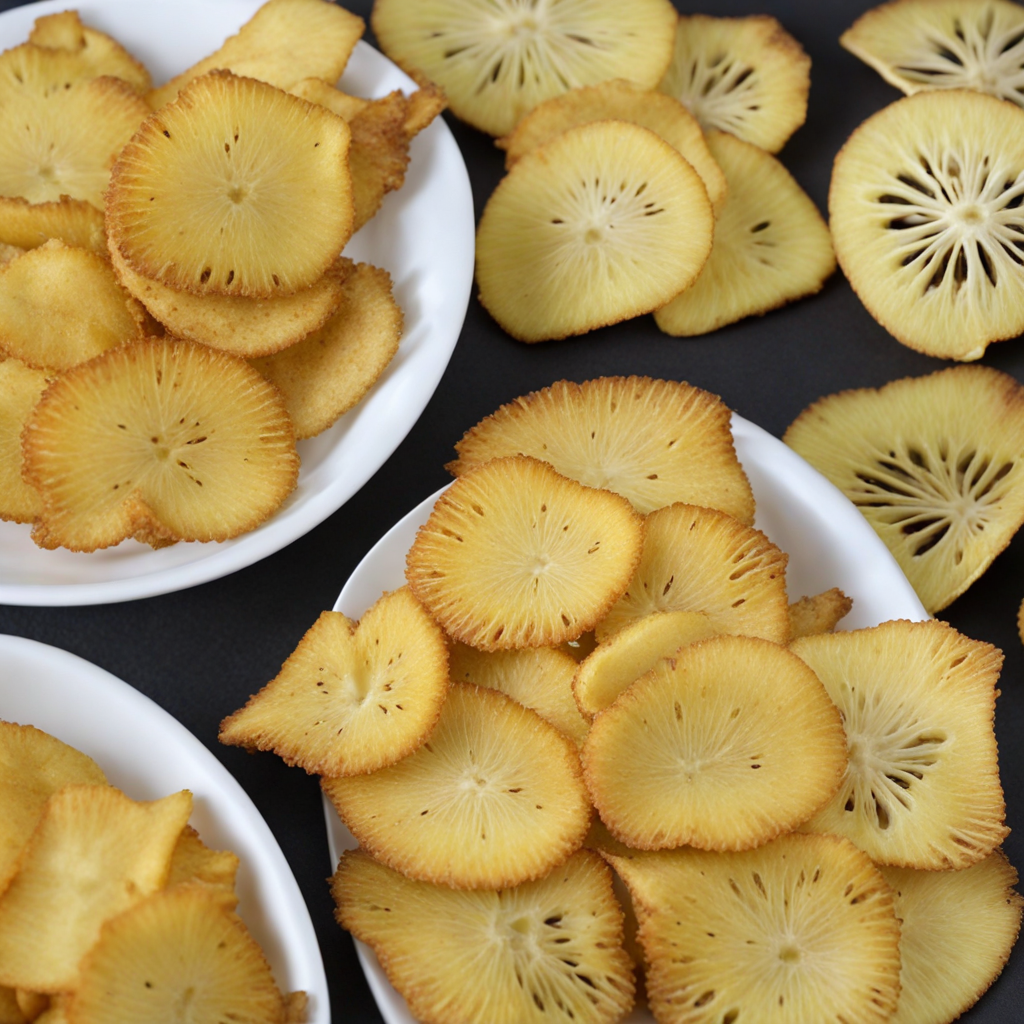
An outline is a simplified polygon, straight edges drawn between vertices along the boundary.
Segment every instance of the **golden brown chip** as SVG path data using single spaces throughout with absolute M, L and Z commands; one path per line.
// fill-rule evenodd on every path
M 88 202 L 64 196 L 57 201 L 32 203 L 20 197 L 0 196 L 0 242 L 23 249 L 35 248 L 51 238 L 57 238 L 69 245 L 105 253 L 107 248 L 103 215 L 101 210 Z
M 351 123 L 354 116 L 368 107 L 373 101 L 348 94 L 320 78 L 305 78 L 290 87 L 287 91 L 305 100 L 325 107 L 338 116 Z
M 16 999 L 16 990 L 0 985 L 0 1024 L 30 1024 L 21 1010 Z
M 45 371 L 32 368 L 14 358 L 0 359 L 0 520 L 28 523 L 34 520 L 41 508 L 38 492 L 23 479 L 21 433 L 28 418 L 49 382 Z
M 832 588 L 813 596 L 806 596 L 790 604 L 789 611 L 791 626 L 791 638 L 795 638 L 833 631 L 839 621 L 849 613 L 854 602 L 838 588 Z
M 22 248 L 2 242 L 0 242 L 0 265 L 8 262 L 18 256 L 23 254 L 26 250 Z
M 34 1021 L 49 1008 L 51 997 L 46 994 L 33 992 L 18 988 L 15 992 L 16 1001 L 19 1009 L 28 1022 Z
M 216 851 L 206 846 L 195 829 L 186 825 L 178 838 L 173 850 L 166 882 L 166 887 L 192 882 L 197 882 L 224 890 L 234 895 L 236 876 L 240 862 L 238 856 L 230 851 Z
M 97 77 L 95 71 L 80 54 L 33 42 L 29 42 L 4 50 L 0 55 L 0 103 L 26 98 L 47 99 L 77 84 Z

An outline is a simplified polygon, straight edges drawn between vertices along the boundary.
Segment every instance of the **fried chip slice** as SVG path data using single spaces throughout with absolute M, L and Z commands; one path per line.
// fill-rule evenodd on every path
M 812 670 L 784 647 L 751 637 L 721 636 L 684 647 L 632 684 L 614 703 L 595 718 L 581 753 L 585 780 L 601 819 L 618 839 L 637 849 L 663 849 L 685 845 L 714 850 L 741 850 L 757 846 L 793 829 L 821 808 L 837 790 L 846 768 L 846 744 L 840 715 Z
M 511 134 L 497 140 L 497 145 L 506 151 L 506 167 L 509 168 L 523 156 L 569 128 L 594 121 L 612 119 L 627 121 L 652 130 L 677 150 L 693 167 L 701 178 L 713 207 L 717 211 L 725 199 L 727 187 L 725 178 L 709 149 L 700 126 L 682 103 L 660 92 L 652 92 L 626 80 L 613 79 L 590 86 L 579 87 L 542 103 L 519 122 Z
M 105 253 L 107 249 L 103 212 L 89 202 L 64 196 L 57 201 L 32 203 L 20 197 L 0 196 L 0 243 L 25 249 L 35 248 L 51 238 L 58 238 L 68 245 L 92 250 L 98 253 Z
M 654 314 L 660 330 L 675 336 L 689 336 L 706 333 L 750 315 L 758 315 L 819 291 L 836 267 L 829 229 L 811 200 L 779 161 L 758 147 L 723 132 L 709 132 L 708 143 L 729 184 L 728 199 L 716 220 L 711 255 L 694 284 Z
M 295 486 L 299 464 L 292 428 L 279 394 L 243 361 L 226 353 L 187 342 L 151 339 L 107 352 L 62 374 L 48 389 L 26 424 L 23 440 L 26 478 L 41 491 L 43 508 L 32 535 L 39 546 L 90 550 L 110 546 L 132 535 L 147 539 L 223 540 L 253 528 L 273 513 Z
M 47 376 L 42 370 L 32 368 L 15 358 L 0 359 L 0 520 L 24 523 L 32 522 L 39 513 L 41 504 L 38 492 L 22 478 L 23 462 L 21 436 L 25 423 L 49 382 Z M 0 880 L 4 874 L 0 868 Z
M 0 265 L 8 262 L 18 256 L 23 254 L 26 250 L 17 246 L 8 244 L 0 241 Z
M 506 404 L 468 431 L 455 446 L 460 458 L 446 466 L 455 477 L 492 458 L 521 454 L 548 461 L 558 472 L 591 487 L 605 488 L 625 496 L 641 514 L 679 501 L 719 509 L 752 526 L 754 516 L 754 497 L 735 451 L 730 425 L 730 412 L 720 398 L 686 383 L 633 376 L 599 378 L 578 384 L 563 380 Z
M 16 990 L 0 985 L 0 1024 L 30 1024 L 17 1004 Z
M 789 640 L 789 616 L 785 582 L 786 556 L 761 533 L 723 513 L 709 509 L 678 503 L 650 513 L 645 520 L 645 538 L 642 558 L 627 590 L 596 629 L 597 638 L 602 643 L 630 623 L 654 612 L 683 611 L 704 612 L 717 632 L 761 637 L 780 644 Z
M 381 862 L 411 878 L 459 888 L 506 888 L 544 875 L 580 847 L 589 825 L 590 808 L 574 743 L 534 713 L 496 690 L 453 682 L 437 724 L 426 743 L 404 759 L 373 774 L 322 779 L 323 790 L 362 847 Z
M 322 79 L 312 77 L 301 80 L 287 90 L 298 97 L 325 107 L 338 116 L 350 123 L 355 115 L 367 108 L 373 101 L 346 93 Z
M 217 895 L 199 886 L 184 885 L 154 894 L 104 925 L 98 941 L 83 960 L 80 981 L 71 1001 L 70 1016 L 77 1024 L 120 1024 L 180 1020 L 203 1024 L 236 1021 L 246 1024 L 284 1024 L 285 1005 L 265 957 L 239 917 L 222 906 Z
M 631 623 L 598 646 L 578 666 L 572 684 L 573 693 L 580 711 L 590 718 L 611 705 L 623 691 L 662 660 L 672 656 L 683 646 L 715 635 L 716 631 L 706 616 L 699 612 L 677 611 L 673 612 L 655 612 Z
M 1013 377 L 989 367 L 959 366 L 919 378 L 904 378 L 877 389 L 858 389 L 827 396 L 805 409 L 786 431 L 784 441 L 837 486 L 856 505 L 893 554 L 930 613 L 943 609 L 980 577 L 1024 522 L 1024 466 L 1019 458 L 1024 445 L 1024 389 Z
M 978 359 L 989 344 L 1024 332 L 1024 268 L 1016 242 L 1024 228 L 1024 209 L 1020 208 L 1018 181 L 1024 173 L 1024 110 L 981 93 L 943 90 L 925 92 L 899 100 L 870 117 L 855 130 L 836 157 L 829 195 L 830 225 L 838 263 L 869 313 L 902 344 L 933 356 L 966 361 Z
M 489 1024 L 546 1024 L 557 1017 L 583 1024 L 611 1024 L 622 1019 L 632 1005 L 633 985 L 631 965 L 622 947 L 622 914 L 612 892 L 611 874 L 594 853 L 579 852 L 545 878 L 498 891 L 456 891 L 405 878 L 358 851 L 345 852 L 331 884 L 339 923 L 373 948 L 392 984 L 406 999 L 417 1021 L 485 1021 Z
M 652 1010 L 661 1024 L 719 1024 L 723 1021 L 752 1021 L 758 1024 L 800 1024 L 828 1020 L 859 1024 L 884 1024 L 896 1008 L 899 991 L 899 928 L 893 908 L 893 894 L 869 858 L 845 839 L 833 836 L 807 836 L 790 834 L 752 851 L 719 854 L 689 849 L 607 858 L 629 887 L 641 922 L 639 934 L 647 963 L 647 990 Z
M 228 850 L 218 851 L 207 847 L 195 829 L 187 824 L 179 836 L 173 850 L 166 884 L 167 888 L 181 884 L 198 882 L 228 892 L 237 901 L 235 894 L 235 883 L 240 860 L 236 854 Z
M 966 867 L 986 857 L 1006 837 L 1004 797 L 999 778 L 993 718 L 1002 653 L 990 645 L 967 638 L 940 621 L 911 622 L 899 620 L 862 630 L 817 635 L 796 640 L 790 649 L 816 672 L 843 716 L 850 756 L 847 772 L 835 797 L 804 827 L 806 831 L 846 835 L 878 863 L 934 870 Z
M 658 88 L 683 102 L 705 129 L 721 129 L 772 153 L 779 151 L 794 131 L 805 122 L 810 80 L 810 60 L 798 42 L 786 32 L 776 19 L 763 14 L 744 18 L 721 18 L 698 14 L 679 18 L 672 62 Z
M 572 128 L 518 160 L 488 200 L 477 231 L 477 279 L 480 301 L 505 331 L 525 343 L 564 338 L 646 313 L 662 306 L 695 280 L 710 253 L 714 219 L 703 181 L 675 149 L 648 129 L 623 121 L 599 121 Z
M 327 429 L 362 399 L 384 371 L 398 351 L 403 329 L 403 314 L 393 299 L 391 277 L 386 271 L 368 264 L 353 264 L 342 258 L 349 271 L 342 281 L 340 303 L 330 318 L 319 328 L 289 348 L 252 361 L 252 365 L 281 391 L 298 439 L 312 437 Z
M 461 476 L 439 499 L 407 555 L 406 575 L 413 592 L 451 637 L 484 650 L 553 646 L 593 628 L 624 590 L 639 560 L 643 539 L 643 522 L 625 499 L 606 491 L 589 488 L 556 473 L 549 465 L 525 456 L 494 459 Z
M 285 1015 L 284 1020 L 285 1024 L 306 1024 L 309 1020 L 309 1000 L 305 991 L 291 991 L 285 997 Z
M 289 764 L 301 766 L 311 773 L 332 776 L 371 772 L 400 760 L 422 744 L 437 721 L 449 687 L 447 650 L 443 634 L 406 587 L 385 595 L 355 624 L 339 612 L 323 612 L 286 661 L 279 674 L 243 707 L 221 723 L 219 739 L 226 744 L 276 752 Z
M 953 1021 L 973 1005 L 1002 971 L 1021 927 L 1022 899 L 1014 890 L 1018 874 L 999 849 L 981 861 L 961 871 L 922 871 L 889 867 L 879 869 L 895 895 L 895 911 L 900 923 L 901 985 L 900 1002 L 891 1024 Z
M 16 989 L 15 994 L 16 1001 L 19 1009 L 28 1022 L 34 1021 L 49 1008 L 51 999 L 49 995 L 21 989 Z
M 222 69 L 287 90 L 303 79 L 313 77 L 334 83 L 341 76 L 349 57 L 365 28 L 363 20 L 337 4 L 323 0 L 267 0 L 234 36 L 229 37 L 218 50 L 150 93 L 149 100 L 152 109 L 157 110 L 177 98 L 181 90 L 195 79 L 215 69 Z
M 791 638 L 795 638 L 833 631 L 840 620 L 848 614 L 853 606 L 853 601 L 838 588 L 832 588 L 816 595 L 803 597 L 789 606 L 789 611 L 791 626 Z
M 31 726 L 0 721 L 0 894 L 18 870 L 21 855 L 43 813 L 48 799 L 65 786 L 74 784 L 102 786 L 107 782 L 104 773 L 91 758 L 50 735 Z M 1 373 L 8 363 L 0 363 Z
M 453 680 L 499 690 L 526 707 L 530 708 L 578 745 L 582 743 L 590 724 L 582 717 L 573 696 L 572 682 L 577 667 L 574 658 L 556 647 L 492 652 L 483 652 L 462 643 L 451 642 L 449 672 Z
M 74 85 L 98 77 L 92 67 L 79 54 L 30 42 L 22 44 L 0 52 L 0 104 L 16 99 L 34 98 L 44 99 L 69 88 Z
M 140 336 L 141 309 L 116 279 L 109 263 L 93 251 L 65 245 L 58 239 L 52 239 L 0 267 L 0 351 L 36 368 L 68 369 L 114 347 L 137 340 Z
M 614 78 L 630 79 L 645 87 L 655 87 L 669 64 L 677 15 L 666 0 L 632 0 L 626 20 L 621 5 L 612 0 L 592 0 L 585 4 L 557 0 L 542 6 L 496 5 L 482 0 L 376 0 L 370 21 L 380 46 L 389 57 L 410 73 L 419 70 L 445 90 L 452 113 L 483 131 L 496 136 L 508 134 L 520 119 L 538 104 L 569 89 Z
M 166 880 L 173 847 L 191 812 L 193 798 L 187 790 L 150 803 L 135 802 L 111 786 L 68 785 L 51 797 L 26 849 L 20 870 L 0 898 L 0 983 L 44 993 L 68 991 L 76 986 L 80 959 L 94 945 L 103 923 L 160 888 Z

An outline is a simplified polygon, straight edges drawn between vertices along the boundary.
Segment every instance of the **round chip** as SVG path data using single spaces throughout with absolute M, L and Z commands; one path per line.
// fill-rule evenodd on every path
M 14 358 L 0 359 L 0 520 L 28 523 L 34 520 L 40 509 L 39 493 L 22 478 L 23 462 L 21 436 L 25 423 L 49 382 L 43 370 L 34 369 Z
M 1020 203 L 1024 182 L 1024 110 L 989 96 L 964 90 L 924 92 L 895 102 L 867 120 L 852 134 L 836 158 L 829 195 L 830 222 L 836 256 L 853 289 L 873 317 L 901 343 L 930 355 L 959 360 L 978 360 L 989 344 L 1024 332 L 1024 262 L 1019 241 L 1024 230 L 1024 209 Z
M 496 458 L 461 477 L 439 498 L 408 554 L 406 574 L 413 592 L 451 637 L 484 650 L 553 646 L 593 628 L 626 587 L 639 559 L 643 538 L 643 522 L 625 499 L 606 491 L 585 487 L 556 473 L 550 466 L 529 457 Z
M 575 744 L 533 712 L 495 690 L 454 683 L 438 722 L 426 743 L 403 760 L 368 775 L 322 779 L 322 788 L 363 848 L 386 865 L 412 878 L 458 888 L 505 888 L 541 877 L 579 848 L 589 827 L 590 805 L 580 773 Z
M 0 55 L 0 104 L 19 98 L 45 99 L 61 92 L 79 83 L 98 77 L 96 70 L 81 54 L 42 43 L 28 42 L 3 51 Z
M 600 121 L 572 128 L 519 160 L 489 198 L 477 232 L 477 277 L 480 301 L 506 331 L 525 343 L 562 338 L 653 311 L 690 286 L 710 253 L 714 220 L 707 193 L 698 174 L 675 149 L 648 129 L 623 121 Z

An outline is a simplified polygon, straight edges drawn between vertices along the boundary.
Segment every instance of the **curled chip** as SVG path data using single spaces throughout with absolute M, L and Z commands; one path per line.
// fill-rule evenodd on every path
M 791 637 L 795 639 L 803 636 L 814 635 L 834 630 L 839 621 L 849 613 L 853 606 L 853 601 L 838 588 L 831 589 L 812 596 L 806 596 L 790 604 L 789 609 L 791 628 Z
M 57 201 L 31 203 L 20 197 L 0 196 L 0 243 L 26 249 L 35 248 L 51 238 L 58 238 L 68 245 L 89 249 L 104 254 L 107 249 L 103 212 L 91 203 L 63 196 Z
M 40 509 L 40 499 L 37 491 L 24 480 L 22 474 L 23 462 L 21 436 L 25 423 L 49 382 L 44 371 L 32 368 L 15 358 L 0 359 L 0 520 L 28 523 L 34 520 Z
M 763 15 L 740 18 L 718 18 L 699 14 L 679 18 L 673 60 L 658 88 L 683 102 L 706 129 L 718 128 L 770 152 L 778 152 L 795 130 L 805 122 L 810 80 L 810 58 L 774 17 Z
M 206 846 L 195 829 L 187 824 L 179 836 L 172 853 L 166 885 L 167 888 L 188 882 L 206 885 L 230 894 L 232 907 L 237 901 L 235 894 L 235 882 L 240 860 L 234 852 L 213 850 Z

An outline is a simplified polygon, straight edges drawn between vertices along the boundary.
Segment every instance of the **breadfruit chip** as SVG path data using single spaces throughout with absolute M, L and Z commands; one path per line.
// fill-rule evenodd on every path
M 18 256 L 23 254 L 26 250 L 22 248 L 2 242 L 0 242 L 0 265 L 8 262 Z
M 511 134 L 496 141 L 497 145 L 506 151 L 506 168 L 510 167 L 524 155 L 572 127 L 598 120 L 614 119 L 632 122 L 653 131 L 677 150 L 693 167 L 701 178 L 713 207 L 718 210 L 725 198 L 727 186 L 725 178 L 709 149 L 700 126 L 682 103 L 662 93 L 654 92 L 622 79 L 613 79 L 590 86 L 580 87 L 546 101 L 521 120 Z
M 785 581 L 786 555 L 770 542 L 765 535 L 718 511 L 677 503 L 650 513 L 646 518 L 643 554 L 637 570 L 623 595 L 597 627 L 597 638 L 602 643 L 630 623 L 654 612 L 689 611 L 705 613 L 716 632 L 760 637 L 781 644 L 789 639 L 789 617 Z
M 852 609 L 853 601 L 838 588 L 832 588 L 817 595 L 804 597 L 790 604 L 789 609 L 791 628 L 792 639 L 832 631 L 838 623 Z
M 533 712 L 495 690 L 453 683 L 437 724 L 426 742 L 402 761 L 367 775 L 322 779 L 323 789 L 362 848 L 382 862 L 412 878 L 458 888 L 506 888 L 544 875 L 580 847 L 590 822 L 590 805 L 580 773 L 575 744 Z
M 302 766 L 309 773 L 333 776 L 371 772 L 402 759 L 423 743 L 436 723 L 448 690 L 448 656 L 443 634 L 406 587 L 381 597 L 356 625 L 339 612 L 323 612 L 282 667 L 282 671 L 240 710 L 222 721 L 219 738 L 223 743 L 276 752 L 289 764 Z
M 66 245 L 58 239 L 52 239 L 0 267 L 0 351 L 36 368 L 68 369 L 114 347 L 139 339 L 141 310 L 117 280 L 108 262 L 95 252 Z
M 625 499 L 610 492 L 586 487 L 557 473 L 548 465 L 526 456 L 493 459 L 459 478 L 438 500 L 426 524 L 421 527 L 407 557 L 406 575 L 413 592 L 451 637 L 484 650 L 553 646 L 593 628 L 624 590 L 639 560 L 643 539 L 643 522 Z
M 150 339 L 106 353 L 63 374 L 50 386 L 28 420 L 23 437 L 26 478 L 41 491 L 43 508 L 32 535 L 39 546 L 91 550 L 112 545 L 132 535 L 145 539 L 223 540 L 256 527 L 274 512 L 295 486 L 299 462 L 291 426 L 278 393 L 241 359 L 193 343 Z
M 305 78 L 290 87 L 287 91 L 305 100 L 325 107 L 333 113 L 350 123 L 354 116 L 365 109 L 374 101 L 348 94 L 319 78 Z
M 629 79 L 649 89 L 657 84 L 670 61 L 677 14 L 667 0 L 632 0 L 627 15 L 617 0 L 589 0 L 585 3 L 557 0 L 543 5 L 495 4 L 482 0 L 376 0 L 370 20 L 382 50 L 406 71 L 419 70 L 444 89 L 453 114 L 493 136 L 508 134 L 523 116 L 543 101 L 577 87 L 615 78 Z
M 28 1020 L 24 1015 L 18 1005 L 16 997 L 16 990 L 0 985 L 0 1024 L 29 1024 Z
M 658 88 L 683 102 L 705 129 L 720 129 L 772 153 L 779 151 L 794 131 L 805 122 L 810 80 L 810 60 L 798 42 L 786 32 L 775 18 L 765 15 L 737 18 L 721 18 L 698 14 L 679 18 L 673 59 Z
M 849 751 L 847 772 L 834 798 L 804 826 L 806 831 L 846 835 L 878 863 L 933 870 L 964 868 L 986 857 L 1005 837 L 1003 794 L 999 779 L 993 715 L 1002 655 L 994 646 L 967 638 L 937 619 L 923 622 L 892 621 L 873 628 L 800 638 L 790 648 L 816 672 L 843 717 Z
M 897 101 L 859 125 L 836 157 L 829 196 L 830 224 L 839 265 L 870 314 L 901 343 L 935 357 L 963 360 L 979 359 L 989 343 L 1017 336 L 1024 331 L 1024 217 L 1018 181 L 1024 174 L 1024 110 L 980 93 L 960 90 L 925 92 Z
M 187 1021 L 202 1024 L 236 1021 L 248 1024 L 284 1024 L 284 1002 L 264 955 L 239 918 L 220 904 L 218 896 L 198 886 L 183 885 L 153 895 L 107 923 L 82 963 L 81 977 L 71 1003 L 71 1017 L 78 1024 L 134 1024 L 141 1021 Z
M 453 642 L 450 649 L 449 672 L 453 680 L 499 690 L 526 707 L 530 708 L 578 744 L 582 744 L 590 723 L 582 717 L 574 699 L 572 685 L 577 663 L 570 655 L 557 648 L 543 648 L 507 651 L 485 652 L 461 643 Z
M 585 779 L 596 809 L 614 836 L 635 849 L 663 849 L 685 845 L 714 850 L 746 850 L 792 830 L 822 807 L 837 790 L 846 768 L 846 743 L 839 714 L 812 670 L 784 647 L 750 637 L 722 636 L 684 647 L 673 658 L 662 660 L 595 718 L 581 753 Z
M 0 984 L 43 992 L 69 991 L 76 986 L 80 959 L 94 945 L 103 923 L 162 887 L 167 876 L 172 850 L 191 813 L 192 797 L 186 790 L 151 803 L 137 803 L 112 787 L 101 785 L 68 785 L 52 796 L 26 849 L 20 870 L 0 899 Z
M 34 98 L 45 99 L 70 88 L 74 85 L 97 77 L 93 68 L 78 54 L 29 42 L 4 50 L 0 55 L 0 104 L 16 99 Z
M 520 341 L 535 342 L 579 334 L 657 309 L 694 282 L 710 252 L 714 219 L 702 179 L 676 150 L 648 129 L 623 121 L 600 121 L 572 128 L 520 159 L 490 195 L 477 231 L 477 278 L 480 301 L 503 328 Z
M 1024 447 L 1024 388 L 1010 376 L 988 367 L 962 365 L 924 377 L 899 380 L 878 389 L 858 389 L 825 397 L 802 412 L 785 433 L 784 441 L 836 485 L 860 510 L 895 557 L 930 613 L 943 609 L 979 578 L 1024 522 L 1024 465 L 1019 456 Z
M 39 513 L 41 504 L 38 492 L 22 478 L 23 462 L 21 436 L 26 420 L 39 400 L 48 383 L 47 375 L 41 370 L 34 369 L 14 358 L 0 359 L 0 519 L 24 523 L 32 522 Z
M 341 258 L 348 271 L 342 282 L 340 302 L 336 310 L 322 326 L 288 348 L 252 361 L 252 365 L 281 391 L 298 439 L 312 437 L 327 429 L 364 397 L 397 353 L 403 332 L 403 315 L 392 296 L 392 281 L 386 271 L 368 264 L 353 264 Z
M 716 396 L 686 383 L 632 376 L 599 378 L 578 384 L 563 380 L 506 404 L 468 431 L 455 446 L 460 458 L 446 466 L 455 477 L 492 458 L 521 454 L 548 461 L 558 472 L 591 487 L 603 488 L 624 495 L 641 514 L 679 501 L 719 509 L 750 525 L 754 522 L 754 497 L 735 452 L 727 406 Z
M 305 991 L 292 991 L 285 996 L 285 1011 L 284 1024 L 309 1024 L 309 999 Z
M 68 245 L 92 250 L 98 253 L 105 253 L 107 248 L 103 213 L 91 203 L 62 196 L 58 201 L 31 203 L 20 197 L 0 196 L 0 243 L 27 249 L 35 248 L 51 238 L 58 238 Z
M 890 889 L 868 857 L 846 840 L 833 836 L 806 836 L 787 835 L 757 849 L 738 853 L 713 853 L 689 849 L 649 854 L 605 857 L 628 885 L 641 922 L 639 936 L 647 964 L 646 985 L 651 1008 L 661 1024 L 714 1024 L 750 1021 L 760 1024 L 807 1024 L 811 1021 L 843 1021 L 849 1024 L 882 1024 L 890 1019 L 899 998 L 899 930 Z
M 1019 932 L 1023 900 L 1013 889 L 1018 874 L 998 849 L 977 864 L 959 871 L 924 871 L 886 867 L 880 869 L 895 895 L 895 911 L 900 923 L 901 985 L 900 1002 L 890 1024 L 946 1024 L 973 1006 L 1001 972 Z
M 659 328 L 670 335 L 689 336 L 706 333 L 750 315 L 762 314 L 794 300 L 818 292 L 836 267 L 829 230 L 814 204 L 781 163 L 760 148 L 723 132 L 710 132 L 707 142 L 725 174 L 729 187 L 728 199 L 716 220 L 711 255 L 694 284 L 654 314 Z
M 302 79 L 313 77 L 334 83 L 341 75 L 352 51 L 363 33 L 365 25 L 362 19 L 329 0 L 267 0 L 237 34 L 228 38 L 218 50 L 150 93 L 148 98 L 152 109 L 158 110 L 176 98 L 181 90 L 196 78 L 216 69 L 222 69 L 287 90 Z
M 351 131 L 342 119 L 322 108 L 258 81 L 216 70 L 190 83 L 175 102 L 148 118 L 116 160 L 107 197 L 106 215 L 111 247 L 116 247 L 134 271 L 178 290 L 260 298 L 289 294 L 313 284 L 335 260 L 352 232 L 351 180 L 346 163 Z
M 22 989 L 16 989 L 15 994 L 16 1002 L 23 1016 L 29 1021 L 35 1021 L 50 1007 L 51 996 L 41 993 L 37 993 Z
M 331 883 L 339 923 L 373 948 L 392 984 L 403 995 L 417 1021 L 485 1021 L 489 1024 L 546 1024 L 556 1018 L 584 1024 L 611 1024 L 622 1019 L 632 1004 L 633 984 L 631 964 L 622 947 L 622 913 L 613 895 L 610 872 L 595 854 L 581 851 L 543 879 L 496 891 L 456 891 L 405 878 L 359 851 L 346 851 Z
M 234 852 L 213 850 L 206 846 L 195 829 L 187 824 L 179 836 L 172 853 L 166 887 L 192 882 L 197 882 L 224 890 L 234 896 L 235 882 L 240 860 Z

